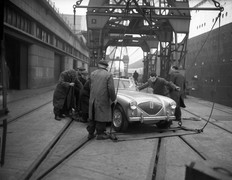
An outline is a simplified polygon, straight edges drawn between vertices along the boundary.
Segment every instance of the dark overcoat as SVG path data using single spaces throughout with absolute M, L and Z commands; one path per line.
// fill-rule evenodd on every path
M 107 70 L 103 68 L 99 68 L 91 73 L 90 78 L 90 89 L 89 110 L 89 119 L 94 120 L 100 122 L 108 122 L 112 121 L 112 117 L 111 106 L 112 102 L 116 100 L 115 88 L 114 85 L 113 78 L 112 74 L 107 71 Z M 93 114 L 94 111 L 94 116 Z
M 186 107 L 184 103 L 184 99 L 185 83 L 185 78 L 180 72 L 176 71 L 177 72 L 172 72 L 170 75 L 170 81 L 171 81 L 176 85 L 179 87 L 180 87 L 180 91 L 170 91 L 170 95 L 172 99 L 176 102 L 178 106 L 182 107 Z
M 80 92 L 80 109 L 82 113 L 90 113 L 88 112 L 89 110 L 89 105 L 90 89 L 90 82 L 91 81 L 87 80 Z
M 72 70 L 67 70 L 62 72 L 60 75 L 59 80 L 54 92 L 53 97 L 53 106 L 58 109 L 63 109 L 64 103 L 65 105 L 65 100 L 68 100 L 66 109 L 68 109 L 75 105 L 75 101 L 74 103 L 75 98 L 73 96 L 76 94 L 73 92 L 77 91 L 82 88 L 82 84 L 81 83 L 78 79 L 77 77 L 77 73 L 75 70 L 71 69 Z M 71 83 L 74 82 L 76 86 L 72 87 L 70 86 L 70 82 Z
M 168 81 L 163 78 L 159 77 L 157 77 L 155 82 L 153 82 L 149 79 L 146 83 L 139 87 L 137 88 L 140 90 L 145 89 L 143 88 L 151 87 L 153 90 L 153 94 L 163 95 L 164 96 L 168 96 L 169 98 L 169 89 L 175 90 L 176 88 L 176 87 L 173 83 Z

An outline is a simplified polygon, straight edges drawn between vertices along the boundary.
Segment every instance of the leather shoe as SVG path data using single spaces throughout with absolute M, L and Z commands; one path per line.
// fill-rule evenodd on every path
M 85 120 L 82 118 L 81 117 L 79 121 L 83 123 L 87 123 L 87 120 Z
M 55 120 L 61 121 L 59 120 L 63 119 L 61 117 L 56 115 L 55 118 Z
M 93 134 L 89 134 L 88 136 L 88 140 L 92 139 L 96 136 Z
M 110 138 L 109 134 L 104 133 L 102 134 L 98 134 L 96 138 L 96 140 L 103 140 L 110 139 Z
M 63 114 L 59 115 L 60 118 L 64 118 L 67 117 Z

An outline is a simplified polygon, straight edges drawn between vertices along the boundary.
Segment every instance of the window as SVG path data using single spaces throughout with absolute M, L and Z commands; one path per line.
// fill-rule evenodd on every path
M 24 30 L 24 22 L 25 22 L 24 18 L 20 17 L 20 29 L 23 30 Z
M 16 17 L 16 13 L 14 11 L 12 14 L 12 25 L 15 26 L 16 26 L 16 21 L 17 23 Z
M 12 11 L 9 9 L 8 8 L 7 15 L 7 23 L 12 24 L 11 19 L 12 21 Z
M 36 30 L 36 37 L 40 39 L 42 39 L 42 31 L 40 27 L 37 27 Z
M 11 8 L 7 8 L 5 9 L 6 11 L 4 15 L 5 18 L 4 19 L 5 22 L 11 25 L 28 33 L 31 33 L 31 21 L 27 18 L 21 13 L 18 12 L 18 11 L 10 9 Z
M 20 22 L 21 20 L 19 15 L 17 15 L 17 23 L 16 27 L 19 28 L 20 28 L 21 23 Z

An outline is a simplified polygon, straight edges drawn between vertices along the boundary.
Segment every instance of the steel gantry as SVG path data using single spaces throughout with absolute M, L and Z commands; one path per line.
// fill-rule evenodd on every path
M 144 62 L 144 76 L 145 78 L 151 69 L 160 69 L 160 75 L 166 78 L 171 64 L 175 64 L 184 68 L 187 41 L 191 16 L 190 15 L 190 10 L 195 10 L 190 8 L 188 0 L 89 0 L 88 6 L 82 6 L 81 4 L 82 0 L 78 0 L 74 6 L 74 8 L 87 8 L 87 12 L 86 16 L 87 20 L 87 43 L 90 53 L 90 66 L 95 67 L 98 61 L 105 58 L 107 47 L 112 46 L 140 46 L 145 53 Z

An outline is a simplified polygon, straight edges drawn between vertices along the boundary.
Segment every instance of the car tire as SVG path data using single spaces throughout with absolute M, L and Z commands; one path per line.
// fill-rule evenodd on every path
M 161 129 L 165 129 L 170 127 L 172 125 L 172 121 L 158 121 L 160 122 L 156 123 L 156 126 Z
M 120 105 L 116 105 L 115 109 L 114 107 L 113 116 L 113 122 L 112 122 L 114 130 L 117 132 L 121 132 L 126 130 L 127 129 L 129 124 L 128 120 L 127 120 L 124 112 L 121 106 Z

